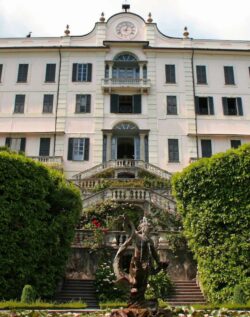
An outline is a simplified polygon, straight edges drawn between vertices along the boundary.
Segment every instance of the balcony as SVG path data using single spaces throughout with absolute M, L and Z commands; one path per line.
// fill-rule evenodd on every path
M 64 169 L 63 168 L 62 163 L 63 163 L 63 159 L 62 156 L 29 156 L 32 160 L 37 161 L 43 163 L 48 166 L 55 169 L 60 170 Z
M 102 88 L 104 93 L 110 93 L 119 90 L 119 91 L 124 90 L 134 92 L 138 92 L 142 94 L 147 94 L 149 91 L 151 84 L 151 83 L 150 79 L 129 78 L 105 78 L 107 79 L 102 79 Z

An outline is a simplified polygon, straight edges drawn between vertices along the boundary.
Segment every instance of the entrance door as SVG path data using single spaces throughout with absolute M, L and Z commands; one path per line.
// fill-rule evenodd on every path
M 132 137 L 118 137 L 117 140 L 117 159 L 134 159 L 135 154 L 134 145 L 134 138 Z

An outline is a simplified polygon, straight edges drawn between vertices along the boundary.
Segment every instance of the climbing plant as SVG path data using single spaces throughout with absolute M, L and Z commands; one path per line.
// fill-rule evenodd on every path
M 236 150 L 230 150 L 224 153 L 217 154 L 210 158 L 204 158 L 192 164 L 181 172 L 176 174 L 173 178 L 173 185 L 174 193 L 178 203 L 178 210 L 182 214 L 185 233 L 190 247 L 193 252 L 198 263 L 199 276 L 208 299 L 213 302 L 224 302 L 232 299 L 235 286 L 244 282 L 249 274 L 250 250 L 249 239 L 250 203 L 249 205 L 250 189 L 250 145 L 246 145 Z

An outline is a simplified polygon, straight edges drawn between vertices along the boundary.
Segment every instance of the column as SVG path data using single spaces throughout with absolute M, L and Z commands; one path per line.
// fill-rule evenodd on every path
M 140 160 L 146 161 L 145 160 L 145 133 L 141 133 L 139 134 L 140 138 Z
M 107 139 L 107 151 L 106 155 L 107 161 L 111 160 L 111 146 L 112 136 L 112 132 L 108 132 L 110 133 L 106 133 Z

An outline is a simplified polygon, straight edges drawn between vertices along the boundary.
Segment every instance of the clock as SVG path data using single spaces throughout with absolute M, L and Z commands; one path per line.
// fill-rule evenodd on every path
M 116 27 L 116 33 L 118 37 L 122 39 L 129 40 L 135 37 L 137 30 L 135 26 L 132 22 L 126 21 L 122 22 L 120 22 Z

